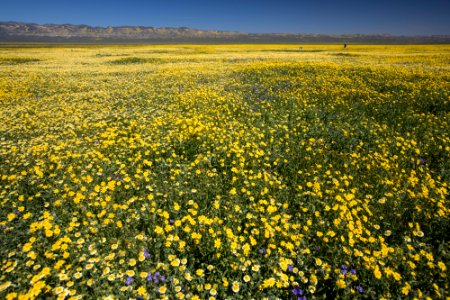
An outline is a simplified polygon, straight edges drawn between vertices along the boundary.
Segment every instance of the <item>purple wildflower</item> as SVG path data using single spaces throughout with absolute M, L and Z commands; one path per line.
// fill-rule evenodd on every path
M 150 254 L 148 251 L 148 248 L 145 248 L 144 251 L 144 257 L 146 258 L 150 258 L 151 255 Z
M 297 286 L 292 290 L 292 294 L 296 296 L 302 296 L 303 294 L 303 290 L 301 289 Z
M 427 164 L 427 160 L 425 158 L 421 157 L 420 156 L 419 162 L 420 160 L 420 165 L 422 165 L 422 166 Z
M 307 297 L 305 296 L 301 296 L 296 299 L 298 300 L 307 300 Z
M 294 267 L 293 265 L 289 264 L 288 265 L 288 269 L 291 273 L 293 271 Z
M 134 279 L 132 277 L 128 276 L 126 280 L 126 285 L 131 285 L 129 284 L 133 283 Z
M 318 246 L 315 246 L 314 245 L 313 250 L 318 251 L 319 251 L 320 248 Z
M 160 272 L 156 271 L 152 276 L 151 272 L 147 277 L 147 281 L 152 281 L 156 284 L 160 284 L 158 283 L 163 282 L 167 279 L 166 278 L 165 276 L 161 276 Z
M 175 220 L 171 219 L 169 221 L 170 224 L 174 224 L 175 222 Z
M 266 254 L 266 250 L 263 246 L 259 251 L 260 254 Z
M 358 272 L 354 269 L 351 269 L 350 272 L 351 274 L 356 275 L 357 273 Z
M 342 264 L 341 267 L 341 274 L 345 276 L 347 274 L 348 266 L 344 264 Z
M 359 293 L 363 293 L 364 292 L 364 288 L 363 290 L 362 286 L 358 285 L 356 288 L 356 289 Z

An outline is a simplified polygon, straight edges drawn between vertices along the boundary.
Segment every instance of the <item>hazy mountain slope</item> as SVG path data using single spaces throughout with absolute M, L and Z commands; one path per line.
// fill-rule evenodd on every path
M 161 28 L 137 26 L 102 27 L 94 27 L 86 25 L 58 24 L 36 24 L 13 22 L 0 22 L 0 42 L 86 42 L 127 43 L 131 42 L 140 43 L 170 42 L 175 43 L 187 42 L 248 43 L 381 43 L 450 43 L 450 35 L 436 36 L 408 36 L 374 35 L 364 35 L 360 34 L 344 35 L 302 34 L 254 34 L 248 33 L 193 29 L 184 27 L 178 28 L 165 27 Z

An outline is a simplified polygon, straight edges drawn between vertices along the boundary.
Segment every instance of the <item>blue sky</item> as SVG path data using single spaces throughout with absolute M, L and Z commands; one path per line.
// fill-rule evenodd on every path
M 179 27 L 184 26 L 194 28 L 258 33 L 265 32 L 345 34 L 361 33 L 365 34 L 384 33 L 400 35 L 433 34 L 450 34 L 450 0 L 437 1 L 433 0 L 388 1 L 384 0 L 374 1 L 335 1 L 327 0 L 305 1 L 300 0 L 294 1 L 281 0 L 275 1 L 262 0 L 194 1 L 174 0 L 170 1 L 132 0 L 91 1 L 81 0 L 77 1 L 21 0 L 0 0 L 0 21 L 12 21 L 62 24 L 60 23 L 83 24 L 95 26 L 106 26 L 135 25 L 161 27 Z

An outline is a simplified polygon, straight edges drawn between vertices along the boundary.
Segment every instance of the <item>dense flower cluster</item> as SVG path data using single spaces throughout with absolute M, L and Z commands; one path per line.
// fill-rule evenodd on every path
M 449 247 L 450 118 L 450 46 L 351 46 L 344 50 L 341 46 L 220 45 L 214 46 L 95 46 L 57 48 L 0 48 L 0 216 L 1 244 L 0 299 L 269 299 L 360 298 L 377 299 L 402 298 L 433 299 L 449 297 Z

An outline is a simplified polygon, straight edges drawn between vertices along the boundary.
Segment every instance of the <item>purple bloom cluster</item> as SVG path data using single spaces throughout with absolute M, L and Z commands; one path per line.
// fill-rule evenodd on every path
M 295 287 L 292 291 L 293 295 L 298 296 L 297 299 L 298 300 L 307 300 L 306 296 L 303 295 L 303 290 L 298 287 Z
M 347 275 L 348 271 L 348 266 L 344 264 L 342 264 L 341 267 L 341 275 L 342 273 L 345 277 Z M 357 273 L 355 269 L 350 269 L 350 271 L 349 272 L 354 275 L 358 274 Z
M 128 286 L 134 282 L 134 281 L 133 277 L 128 276 L 126 280 L 126 285 Z
M 292 291 L 292 292 L 295 296 L 299 296 L 297 298 L 297 300 L 307 300 L 307 297 L 303 295 L 303 290 L 299 289 L 301 288 L 295 287 Z
M 166 281 L 166 277 L 165 276 L 160 274 L 160 272 L 155 272 L 154 274 L 150 273 L 148 274 L 147 279 L 148 282 L 152 282 L 156 284 L 162 283 Z
M 341 274 L 343 274 L 345 276 L 349 273 L 353 275 L 356 275 L 357 273 L 356 269 L 351 269 L 348 271 L 348 266 L 344 264 L 342 264 L 341 267 Z M 363 293 L 364 291 L 363 287 L 359 285 L 357 287 L 356 285 L 356 289 L 359 293 Z
M 292 290 L 292 294 L 296 296 L 302 296 L 303 294 L 303 290 L 301 289 L 297 286 Z

